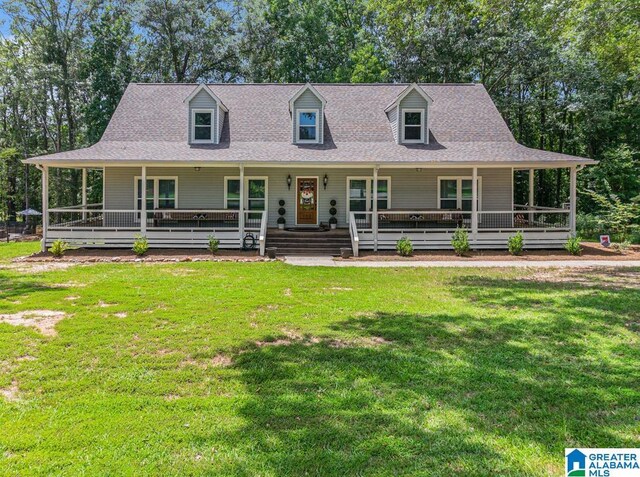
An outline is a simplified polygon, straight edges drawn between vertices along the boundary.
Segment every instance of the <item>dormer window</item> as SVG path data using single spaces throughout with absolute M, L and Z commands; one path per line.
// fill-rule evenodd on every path
M 298 119 L 297 140 L 298 143 L 318 143 L 318 122 L 319 110 L 315 109 L 299 109 L 297 112 Z
M 424 109 L 402 109 L 402 142 L 407 143 L 424 143 Z
M 192 109 L 192 143 L 212 143 L 214 140 L 213 110 L 205 109 Z

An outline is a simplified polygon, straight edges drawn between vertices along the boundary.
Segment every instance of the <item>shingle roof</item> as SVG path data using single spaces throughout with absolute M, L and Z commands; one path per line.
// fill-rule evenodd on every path
M 527 148 L 516 143 L 506 124 L 483 86 L 475 84 L 428 84 L 420 85 L 433 100 L 430 111 L 431 145 L 401 145 L 395 143 L 385 108 L 407 88 L 407 84 L 313 84 L 327 101 L 325 109 L 325 140 L 323 145 L 291 145 L 291 119 L 288 100 L 304 85 L 298 84 L 212 84 L 208 87 L 228 108 L 219 145 L 188 145 L 188 105 L 184 101 L 198 85 L 190 84 L 133 84 L 129 85 L 101 140 L 92 147 L 28 159 L 29 163 L 110 162 L 238 162 L 251 163 L 255 162 L 400 163 L 432 162 L 443 163 L 594 162 L 587 159 Z

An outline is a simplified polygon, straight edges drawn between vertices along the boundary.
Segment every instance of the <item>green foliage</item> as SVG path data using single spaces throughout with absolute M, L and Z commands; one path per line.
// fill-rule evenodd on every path
M 612 243 L 610 246 L 612 249 L 620 253 L 624 253 L 630 250 L 632 245 L 630 241 L 624 241 L 622 242 Z
M 599 206 L 599 213 L 597 217 L 597 222 L 603 231 L 609 230 L 616 239 L 623 242 L 628 240 L 632 237 L 633 233 L 639 230 L 640 226 L 640 195 L 628 201 L 623 201 L 616 195 L 610 192 L 607 196 L 588 189 L 585 193 Z
M 457 228 L 452 235 L 451 244 L 457 256 L 463 256 L 467 254 L 470 250 L 469 236 L 467 229 L 463 228 Z
M 219 239 L 217 239 L 214 235 L 210 235 L 208 238 L 208 247 L 209 251 L 213 254 L 217 253 L 219 249 Z
M 68 243 L 60 239 L 54 241 L 49 249 L 49 251 L 54 257 L 59 258 L 63 257 L 66 252 L 69 248 Z
M 582 254 L 581 239 L 577 236 L 572 236 L 568 238 L 568 239 L 564 246 L 564 247 L 571 255 L 578 256 Z
M 405 257 L 410 257 L 413 253 L 413 246 L 411 240 L 407 237 L 403 237 L 398 240 L 396 246 L 396 250 L 399 255 Z
M 515 235 L 508 237 L 508 250 L 510 254 L 517 256 L 521 255 L 523 251 L 524 245 L 524 237 L 522 232 L 518 231 Z
M 137 256 L 141 257 L 146 254 L 149 248 L 148 240 L 145 236 L 141 235 L 136 235 L 136 237 L 132 249 Z

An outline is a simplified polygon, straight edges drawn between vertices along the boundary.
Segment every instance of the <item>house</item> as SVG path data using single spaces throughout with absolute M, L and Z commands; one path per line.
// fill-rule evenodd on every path
M 311 249 L 317 237 L 336 237 L 352 245 L 353 251 L 393 249 L 400 236 L 410 237 L 416 249 L 449 248 L 451 233 L 458 227 L 467 227 L 473 248 L 503 248 L 514 231 L 523 230 L 526 247 L 559 247 L 575 229 L 576 173 L 593 160 L 524 147 L 516 142 L 483 85 L 476 84 L 146 84 L 129 84 L 101 140 L 91 147 L 26 159 L 43 171 L 44 247 L 59 238 L 82 247 L 130 247 L 137 233 L 147 236 L 151 247 L 204 247 L 210 235 L 215 235 L 223 248 L 238 248 L 255 240 L 262 253 L 269 242 L 296 251 Z M 86 169 L 97 168 L 103 171 L 103 201 L 98 204 L 87 204 L 85 178 L 81 205 L 56 209 L 49 204 L 48 179 L 51 169 L 60 167 Z M 564 209 L 540 207 L 533 205 L 533 178 L 537 169 L 565 168 L 570 171 L 569 205 Z M 528 204 L 514 204 L 514 172 L 528 170 L 530 182 Z M 336 231 L 312 233 L 332 221 L 338 226 Z M 286 231 L 277 231 L 278 222 L 286 222 Z

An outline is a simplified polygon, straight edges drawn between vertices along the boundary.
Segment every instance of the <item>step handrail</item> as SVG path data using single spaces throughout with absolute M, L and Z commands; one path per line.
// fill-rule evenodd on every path
M 349 229 L 351 241 L 352 248 L 352 252 L 355 258 L 359 256 L 359 239 L 356 221 L 354 212 L 350 212 L 349 223 Z

